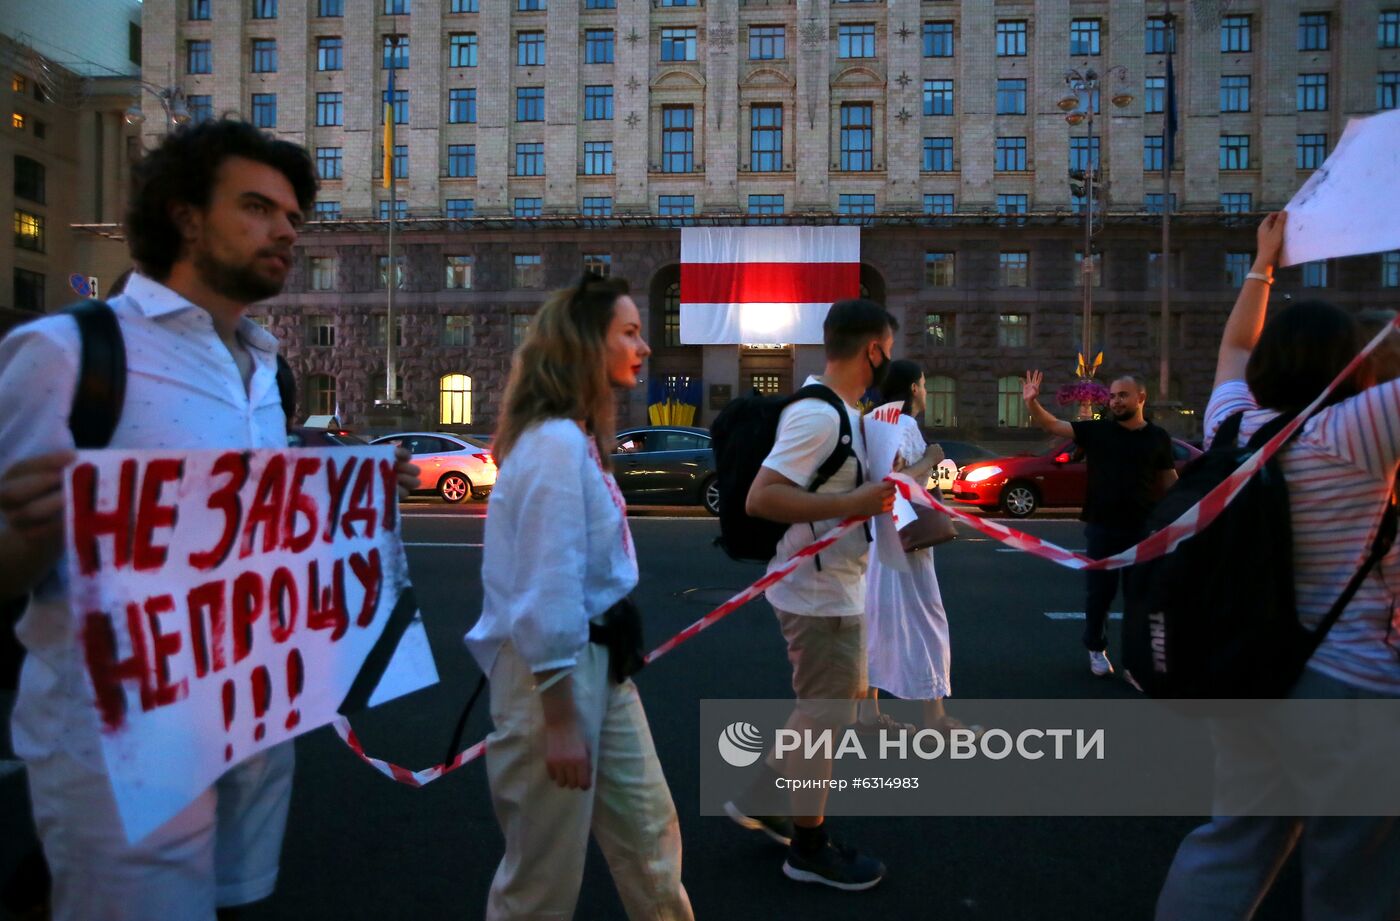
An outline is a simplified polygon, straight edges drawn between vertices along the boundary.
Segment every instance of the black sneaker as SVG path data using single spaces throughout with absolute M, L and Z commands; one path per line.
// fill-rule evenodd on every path
M 793 835 L 793 823 L 791 817 L 781 816 L 749 816 L 732 801 L 728 801 L 724 807 L 726 814 L 737 824 L 746 829 L 753 831 L 761 831 L 774 841 L 785 846 L 790 846 Z
M 829 841 L 813 855 L 803 855 L 795 847 L 790 847 L 782 871 L 788 878 L 801 882 L 816 883 L 847 891 L 862 891 L 872 888 L 884 878 L 887 869 L 879 860 L 862 854 L 854 848 Z

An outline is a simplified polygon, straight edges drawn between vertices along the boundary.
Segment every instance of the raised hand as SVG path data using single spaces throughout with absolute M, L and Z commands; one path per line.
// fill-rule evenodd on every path
M 1023 400 L 1028 403 L 1039 398 L 1040 393 L 1043 380 L 1043 373 L 1038 371 L 1027 371 L 1023 383 Z
M 1257 233 L 1257 248 L 1256 265 L 1264 265 L 1270 268 L 1276 268 L 1282 249 L 1287 218 L 1287 211 L 1276 211 L 1268 214 L 1260 224 Z

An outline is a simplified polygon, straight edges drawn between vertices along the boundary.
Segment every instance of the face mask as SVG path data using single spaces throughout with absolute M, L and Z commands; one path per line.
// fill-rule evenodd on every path
M 878 388 L 882 385 L 888 373 L 891 363 L 891 359 L 884 351 L 882 347 L 880 347 L 882 358 L 881 364 L 877 365 L 869 360 L 867 356 L 867 361 L 870 366 L 872 375 L 871 388 Z

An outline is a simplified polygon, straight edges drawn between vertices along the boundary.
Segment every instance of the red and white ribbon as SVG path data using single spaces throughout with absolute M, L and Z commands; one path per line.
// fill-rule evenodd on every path
M 1214 521 L 1255 472 L 1263 466 L 1345 380 L 1349 378 L 1400 322 L 1400 317 L 1380 331 L 1317 398 L 1225 480 L 1172 523 L 1123 553 L 1097 560 L 1069 550 L 1035 536 L 946 505 L 909 477 L 895 472 L 887 478 L 904 498 L 939 510 L 1007 546 L 1075 570 L 1101 570 L 1121 568 L 1161 557 Z M 780 565 L 651 651 L 645 661 L 652 663 L 788 577 L 802 562 L 832 545 L 865 519 L 848 518 Z M 359 758 L 389 779 L 418 788 L 480 757 L 487 748 L 485 739 L 460 752 L 448 763 L 416 771 L 367 755 L 346 718 L 334 722 L 335 731 Z

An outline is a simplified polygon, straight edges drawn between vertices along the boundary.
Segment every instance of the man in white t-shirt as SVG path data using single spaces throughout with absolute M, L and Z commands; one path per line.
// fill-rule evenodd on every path
M 889 366 L 897 322 L 880 304 L 864 299 L 835 302 L 824 323 L 825 371 L 805 382 L 827 386 L 844 404 L 850 426 L 843 426 L 837 410 L 824 399 L 801 399 L 783 409 L 774 446 L 751 487 L 745 507 L 749 515 L 792 524 L 779 544 L 772 565 L 776 567 L 849 516 L 869 517 L 890 511 L 894 493 L 892 484 L 867 481 L 859 399 L 866 391 L 880 383 Z M 856 703 L 867 692 L 864 605 L 868 531 L 856 528 L 766 592 L 788 644 L 794 691 L 799 701 L 850 701 L 850 705 L 798 708 L 787 725 L 800 732 L 839 728 L 854 721 Z M 737 823 L 790 843 L 784 873 L 792 879 L 848 890 L 866 890 L 882 880 L 886 868 L 877 860 L 829 841 L 824 825 L 825 792 L 819 789 L 794 794 L 792 825 L 781 819 L 748 815 L 732 804 L 726 808 Z M 830 778 L 831 761 L 812 759 L 794 767 L 806 781 Z M 820 467 L 839 450 L 848 457 L 830 477 L 812 488 Z M 850 444 L 843 443 L 843 430 L 849 431 Z

